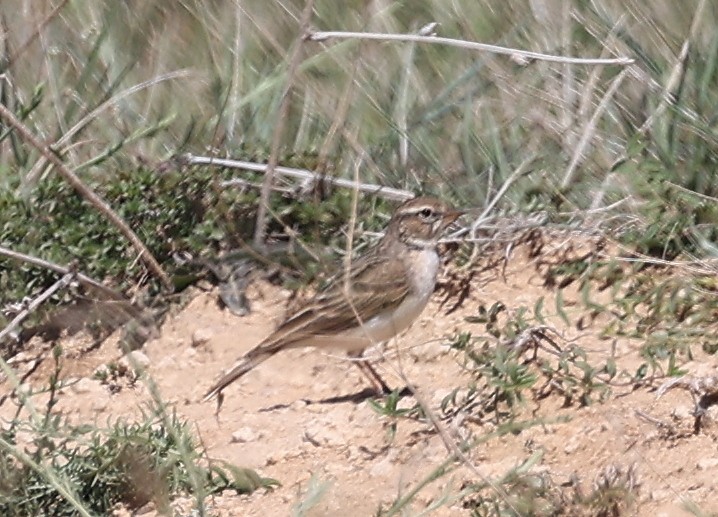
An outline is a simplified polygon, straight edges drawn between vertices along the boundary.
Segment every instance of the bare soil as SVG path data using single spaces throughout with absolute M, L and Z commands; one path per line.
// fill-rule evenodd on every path
M 379 508 L 387 508 L 448 458 L 446 446 L 430 422 L 403 419 L 395 421 L 376 413 L 362 393 L 368 386 L 358 370 L 344 357 L 310 349 L 286 351 L 265 362 L 226 390 L 226 398 L 217 418 L 215 402 L 201 403 L 202 395 L 215 378 L 238 357 L 268 334 L 282 316 L 288 291 L 259 282 L 249 290 L 253 311 L 242 319 L 219 307 L 216 292 L 198 292 L 189 304 L 166 319 L 159 338 L 149 341 L 142 350 L 150 360 L 148 372 L 166 402 L 173 404 L 180 416 L 194 423 L 209 456 L 251 468 L 282 483 L 280 487 L 243 496 L 226 493 L 208 502 L 211 513 L 220 516 L 289 515 L 297 504 L 306 503 L 312 490 L 324 490 L 308 516 L 374 515 Z M 553 421 L 490 440 L 466 453 L 476 472 L 464 464 L 425 487 L 414 500 L 410 514 L 419 514 L 440 497 L 447 502 L 429 514 L 441 516 L 470 514 L 457 496 L 468 483 L 479 482 L 477 472 L 486 477 L 499 477 L 537 451 L 543 451 L 543 459 L 532 469 L 548 474 L 557 486 L 577 481 L 589 492 L 595 479 L 610 468 L 635 469 L 636 499 L 625 515 L 670 516 L 690 515 L 684 505 L 693 501 L 703 512 L 718 512 L 718 454 L 713 427 L 709 425 L 693 434 L 693 402 L 688 392 L 676 388 L 657 399 L 655 389 L 616 387 L 606 402 L 563 407 L 559 397 L 525 401 L 525 416 Z M 468 384 L 469 376 L 447 345 L 455 331 L 483 331 L 479 324 L 465 322 L 466 315 L 475 315 L 479 305 L 502 301 L 510 311 L 522 306 L 533 307 L 539 298 L 554 299 L 524 251 L 518 251 L 509 261 L 504 275 L 494 269 L 474 279 L 470 296 L 449 316 L 435 298 L 417 323 L 387 346 L 376 364 L 387 382 L 402 387 L 401 371 L 435 411 L 451 389 Z M 72 357 L 66 360 L 64 376 L 86 379 L 64 390 L 56 409 L 75 420 L 104 426 L 111 419 L 136 417 L 150 398 L 146 382 L 141 381 L 114 394 L 91 377 L 97 367 L 121 357 L 113 339 L 90 353 L 71 353 L 82 346 L 71 339 L 62 344 Z M 566 340 L 575 340 L 596 358 L 607 357 L 614 346 L 619 368 L 634 369 L 640 362 L 638 341 L 600 339 L 598 322 L 581 330 L 567 326 L 558 318 L 549 318 Z M 443 423 L 450 436 L 479 436 L 495 429 L 491 424 L 474 422 L 468 416 Z M 693 375 L 715 375 L 715 359 L 703 355 L 684 366 Z M 33 383 L 47 382 L 48 360 L 29 379 Z M 14 407 L 7 403 L 0 407 L 0 417 L 11 418 Z M 174 502 L 179 511 L 190 510 L 190 498 Z M 410 395 L 401 400 L 401 407 L 411 407 L 416 400 Z M 366 355 L 379 358 L 382 353 L 370 350 Z M 639 417 L 637 411 L 655 420 Z

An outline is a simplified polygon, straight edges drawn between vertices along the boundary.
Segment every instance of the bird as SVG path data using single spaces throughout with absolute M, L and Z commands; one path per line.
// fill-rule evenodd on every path
M 351 262 L 348 268 L 331 278 L 326 287 L 288 315 L 269 336 L 245 354 L 207 390 L 203 400 L 207 401 L 218 395 L 221 404 L 222 391 L 233 382 L 275 354 L 286 349 L 311 346 L 322 349 L 339 349 L 358 359 L 366 348 L 390 339 L 410 326 L 419 316 L 427 304 L 434 290 L 441 262 L 437 247 L 439 239 L 447 228 L 465 212 L 453 208 L 450 204 L 432 197 L 417 197 L 404 202 L 394 212 L 381 239 L 362 256 Z M 365 359 L 356 363 L 371 382 L 377 392 L 390 393 L 389 387 Z

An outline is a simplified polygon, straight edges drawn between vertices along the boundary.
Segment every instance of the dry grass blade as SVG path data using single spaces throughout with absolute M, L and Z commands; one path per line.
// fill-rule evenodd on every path
M 337 187 L 353 189 L 390 200 L 403 201 L 413 198 L 414 194 L 406 190 L 367 183 L 359 183 L 353 180 L 333 177 L 307 170 L 281 166 L 276 166 L 273 173 L 288 177 L 300 179 L 306 182 L 327 182 Z M 266 164 L 237 160 L 197 156 L 187 154 L 180 157 L 183 163 L 243 169 L 252 171 L 266 173 L 269 166 Z M 248 183 L 240 179 L 232 179 L 221 182 L 222 187 L 237 185 L 244 186 Z
M 65 481 L 57 476 L 53 469 L 42 465 L 33 460 L 27 453 L 9 443 L 2 437 L 0 437 L 0 446 L 7 455 L 16 457 L 17 460 L 34 470 L 43 477 L 45 477 L 51 486 L 61 494 L 67 502 L 73 506 L 79 515 L 83 517 L 94 517 L 81 502 L 76 493 L 74 488 Z
M 15 51 L 8 59 L 6 64 L 4 66 L 8 69 L 12 67 L 17 60 L 30 45 L 39 37 L 42 32 L 55 17 L 59 15 L 60 12 L 68 2 L 68 0 L 62 0 L 58 5 L 54 7 L 50 13 L 41 21 L 33 32 Z
M 691 46 L 691 41 L 696 38 L 700 22 L 704 21 L 705 9 L 707 4 L 706 0 L 701 0 L 695 11 L 688 36 L 684 41 L 674 66 L 668 79 L 659 105 L 651 115 L 641 126 L 638 131 L 643 132 L 649 131 L 655 122 L 661 117 L 668 107 L 675 104 L 677 93 L 684 80 Z
M 571 161 L 565 173 L 561 188 L 566 189 L 574 180 L 578 164 L 584 157 L 584 152 L 594 133 L 597 123 L 601 116 L 609 106 L 611 100 L 623 81 L 627 74 L 629 69 L 624 69 L 614 79 L 598 105 L 593 115 L 585 126 L 580 140 L 575 150 Z
M 515 49 L 493 45 L 449 38 L 416 34 L 390 34 L 336 31 L 327 31 L 325 32 L 313 32 L 308 38 L 314 41 L 322 41 L 328 39 L 357 39 L 387 41 L 395 41 L 438 44 L 452 46 L 470 50 L 479 50 L 499 54 L 508 55 L 515 59 L 530 59 L 570 64 L 589 65 L 628 65 L 635 63 L 633 59 L 625 57 L 611 59 L 595 58 L 578 58 L 552 55 Z
M 75 276 L 75 272 L 73 271 L 67 273 L 59 280 L 49 288 L 44 291 L 37 297 L 28 303 L 0 333 L 0 343 L 9 335 L 33 312 L 56 292 L 68 286 Z
M 48 261 L 22 253 L 11 250 L 3 246 L 0 246 L 0 256 L 4 256 L 14 260 L 20 261 L 39 266 L 64 275 L 69 273 L 71 269 Z M 78 281 L 87 286 L 103 293 L 111 299 L 121 301 L 127 300 L 124 296 L 112 289 L 82 273 L 77 272 L 76 277 Z
M 164 82 L 177 79 L 186 78 L 191 74 L 186 70 L 177 70 L 159 76 L 135 85 L 122 91 L 103 102 L 97 107 L 83 117 L 64 133 L 62 137 L 48 147 L 52 151 L 61 152 L 65 146 L 68 146 L 72 138 L 93 120 L 99 117 L 100 114 L 116 106 L 124 99 L 138 92 Z M 45 167 L 48 161 L 55 164 L 48 156 L 44 154 L 33 167 L 23 180 L 24 185 L 29 185 L 34 183 L 41 174 Z
M 255 227 L 254 242 L 259 249 L 264 248 L 269 209 L 269 200 L 274 178 L 274 171 L 279 161 L 279 151 L 290 104 L 290 96 L 298 66 L 301 58 L 301 49 L 310 21 L 313 10 L 314 0 L 307 0 L 301 18 L 299 25 L 300 34 L 296 39 L 290 54 L 285 86 L 280 99 L 280 104 L 274 124 L 271 147 L 267 168 L 260 195 L 260 199 Z

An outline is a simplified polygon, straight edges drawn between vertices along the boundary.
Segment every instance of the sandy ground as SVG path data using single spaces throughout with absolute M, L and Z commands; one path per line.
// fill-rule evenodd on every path
M 187 306 L 167 318 L 160 335 L 142 348 L 149 360 L 149 371 L 165 401 L 175 405 L 179 415 L 195 423 L 210 456 L 251 468 L 282 483 L 274 491 L 260 490 L 249 496 L 224 494 L 209 501 L 211 514 L 223 516 L 287 515 L 316 488 L 324 490 L 307 516 L 374 515 L 380 507 L 386 508 L 441 464 L 448 457 L 444 442 L 429 423 L 403 419 L 396 422 L 396 434 L 391 435 L 391 420 L 376 413 L 367 400 L 357 396 L 368 386 L 357 368 L 341 356 L 310 349 L 293 350 L 274 356 L 229 388 L 218 420 L 215 416 L 215 403 L 201 403 L 202 394 L 225 367 L 267 335 L 281 316 L 288 292 L 264 283 L 251 287 L 252 313 L 242 319 L 217 306 L 216 292 L 198 293 Z M 525 401 L 524 417 L 567 418 L 567 422 L 542 425 L 490 440 L 466 453 L 475 470 L 463 465 L 422 489 L 406 515 L 418 515 L 440 497 L 448 501 L 430 515 L 470 515 L 456 496 L 467 483 L 480 482 L 480 476 L 499 476 L 540 450 L 544 455 L 533 471 L 549 474 L 557 486 L 577 478 L 587 492 L 598 475 L 610 468 L 635 469 L 637 502 L 625 515 L 683 516 L 685 502 L 694 502 L 705 512 L 718 512 L 718 452 L 711 426 L 693 435 L 692 399 L 687 391 L 672 390 L 659 399 L 649 388 L 615 388 L 609 400 L 586 407 L 562 407 L 558 397 Z M 524 253 L 516 252 L 503 278 L 494 271 L 475 279 L 470 295 L 459 310 L 447 316 L 435 299 L 411 328 L 388 346 L 385 360 L 377 364 L 385 379 L 395 387 L 403 384 L 396 371 L 401 370 L 434 410 L 454 387 L 467 385 L 469 378 L 446 343 L 455 330 L 482 332 L 482 326 L 464 321 L 480 305 L 501 301 L 512 311 L 521 306 L 532 307 L 540 296 L 553 299 Z M 132 418 L 150 397 L 143 381 L 113 394 L 91 376 L 97 366 L 120 357 L 110 340 L 97 350 L 68 361 L 64 375 L 87 379 L 63 391 L 57 409 L 77 420 L 105 425 L 108 419 Z M 612 341 L 600 340 L 594 327 L 578 331 L 554 319 L 557 329 L 599 358 L 607 356 Z M 445 423 L 448 434 L 479 436 L 495 429 L 492 424 L 472 422 L 469 414 Z M 640 342 L 616 341 L 620 368 L 632 369 L 640 363 L 637 352 Z M 684 367 L 695 375 L 714 374 L 714 359 L 702 356 Z M 679 430 L 673 437 L 662 427 L 636 415 L 638 410 Z M 14 409 L 7 404 L 0 408 L 0 416 L 8 418 Z M 38 383 L 48 369 L 42 366 L 31 380 Z M 401 407 L 413 406 L 414 397 L 404 397 Z M 177 508 L 188 508 L 190 500 L 179 500 Z

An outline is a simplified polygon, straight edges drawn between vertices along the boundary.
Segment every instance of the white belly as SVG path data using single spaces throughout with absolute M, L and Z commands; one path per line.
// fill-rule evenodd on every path
M 333 338 L 335 346 L 351 351 L 360 351 L 368 347 L 385 341 L 393 337 L 407 328 L 417 319 L 427 304 L 433 292 L 440 261 L 437 253 L 434 249 L 417 252 L 412 256 L 410 266 L 412 286 L 409 293 L 400 305 L 392 312 L 388 311 L 379 314 L 364 322 L 362 326 L 346 332 L 342 335 Z

